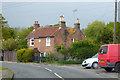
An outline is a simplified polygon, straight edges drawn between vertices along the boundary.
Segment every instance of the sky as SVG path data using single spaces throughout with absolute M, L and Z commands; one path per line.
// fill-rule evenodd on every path
M 2 3 L 2 14 L 6 19 L 7 20 L 10 27 L 29 27 L 33 25 L 34 23 L 34 21 L 38 21 L 41 26 L 49 25 L 53 25 L 58 23 L 59 21 L 59 17 L 62 15 L 64 15 L 65 20 L 68 27 L 74 27 L 74 23 L 75 23 L 77 18 L 79 18 L 80 19 L 81 29 L 86 28 L 89 23 L 91 23 L 96 20 L 100 21 L 104 21 L 106 24 L 112 21 L 114 21 L 114 4 L 113 0 L 110 1 L 112 2 L 88 2 L 85 0 L 87 2 L 82 2 L 83 0 L 82 0 L 79 2 L 76 0 L 73 2 L 70 0 L 72 2 L 54 2 L 56 0 L 53 0 L 53 2 L 35 2 L 24 0 L 20 0 L 24 2 L 16 2 L 13 0 L 4 0 Z M 72 12 L 75 10 L 76 10 L 76 12 Z M 46 1 L 48 0 L 44 0 Z

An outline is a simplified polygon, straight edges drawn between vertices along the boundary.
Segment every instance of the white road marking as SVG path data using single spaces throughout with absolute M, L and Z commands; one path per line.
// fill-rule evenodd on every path
M 56 73 L 54 73 L 57 77 L 63 80 L 65 80 L 63 78 Z
M 47 70 L 51 72 L 53 71 L 47 68 L 44 68 Z

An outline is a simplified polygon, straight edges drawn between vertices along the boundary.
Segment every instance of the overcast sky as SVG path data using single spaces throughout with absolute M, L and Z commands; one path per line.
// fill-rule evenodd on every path
M 8 22 L 8 24 L 12 27 L 31 27 L 29 26 L 33 25 L 34 21 L 38 21 L 42 27 L 43 26 L 53 24 L 57 24 L 59 20 L 59 16 L 64 15 L 66 23 L 67 26 L 72 27 L 73 27 L 76 19 L 78 18 L 80 19 L 81 29 L 87 27 L 88 23 L 91 23 L 96 20 L 100 21 L 104 21 L 107 25 L 108 22 L 114 21 L 114 4 L 113 0 L 110 1 L 112 2 L 25 2 L 22 0 L 20 0 L 24 2 L 8 2 L 6 1 L 8 0 L 3 0 L 7 2 L 3 2 L 2 3 L 2 13 L 4 17 L 5 17 Z M 76 9 L 78 11 L 74 12 L 72 11 Z M 54 1 L 56 0 L 52 0 Z

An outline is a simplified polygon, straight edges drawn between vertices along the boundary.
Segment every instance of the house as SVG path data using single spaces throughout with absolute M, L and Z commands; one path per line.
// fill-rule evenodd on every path
M 60 16 L 59 26 L 53 26 L 43 27 L 39 27 L 38 21 L 35 21 L 34 26 L 34 30 L 26 37 L 27 39 L 27 43 L 28 47 L 32 49 L 36 48 L 41 52 L 40 56 L 42 56 L 46 54 L 46 52 L 54 52 L 56 51 L 55 46 L 60 45 L 61 45 L 63 42 L 64 46 L 68 47 L 72 44 L 70 43 L 81 40 L 85 40 L 85 37 L 80 29 L 80 26 L 79 19 L 77 19 L 77 23 L 74 24 L 74 28 L 66 28 L 66 22 L 64 21 L 64 17 L 62 16 Z

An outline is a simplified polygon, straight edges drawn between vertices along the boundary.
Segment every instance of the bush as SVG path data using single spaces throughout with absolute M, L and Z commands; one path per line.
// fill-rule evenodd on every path
M 17 51 L 17 60 L 21 62 L 32 62 L 34 58 L 34 51 L 31 49 L 21 49 Z
M 100 46 L 99 45 L 92 42 L 91 41 L 83 40 L 84 41 L 80 41 L 72 43 L 71 47 L 70 47 L 69 51 L 71 58 L 76 59 L 80 59 L 81 60 L 91 57 L 97 53 L 99 49 Z
M 55 53 L 47 53 L 45 57 L 46 57 L 46 61 L 55 61 L 57 56 L 57 54 Z
M 5 41 L 2 43 L 2 49 L 5 50 L 14 51 L 12 50 L 17 50 L 18 42 L 17 40 L 13 39 L 9 39 Z

